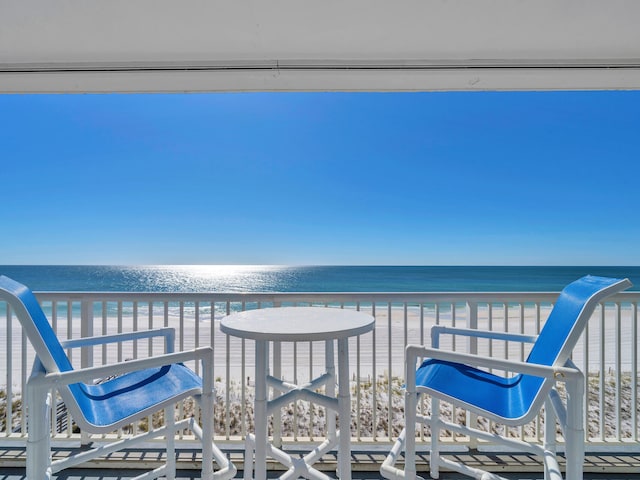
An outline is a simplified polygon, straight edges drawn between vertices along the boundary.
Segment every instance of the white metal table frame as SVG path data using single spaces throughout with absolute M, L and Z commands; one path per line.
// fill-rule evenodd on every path
M 330 479 L 327 475 L 312 467 L 325 454 L 338 446 L 338 463 L 337 474 L 341 480 L 351 480 L 351 452 L 350 443 L 351 401 L 349 379 L 349 364 L 348 339 L 373 330 L 375 321 L 373 316 L 356 310 L 319 307 L 284 307 L 250 310 L 232 314 L 222 319 L 220 326 L 222 333 L 255 341 L 255 435 L 248 434 L 246 441 L 244 476 L 245 480 L 251 479 L 253 456 L 253 469 L 256 480 L 265 480 L 267 455 L 289 468 L 280 478 L 285 479 L 304 477 L 311 480 Z M 301 458 L 294 457 L 280 448 L 280 408 L 298 399 L 311 401 L 327 408 L 327 439 Z M 307 383 L 299 386 L 280 379 L 280 342 L 296 342 L 300 341 L 325 341 L 325 372 Z M 338 393 L 336 398 L 335 385 L 334 342 L 338 344 Z M 274 376 L 269 375 L 269 341 L 274 343 Z M 274 415 L 274 429 L 273 442 L 269 444 L 268 431 L 268 415 Z M 279 393 L 270 399 L 268 393 L 269 386 Z M 325 395 L 314 391 L 325 385 Z

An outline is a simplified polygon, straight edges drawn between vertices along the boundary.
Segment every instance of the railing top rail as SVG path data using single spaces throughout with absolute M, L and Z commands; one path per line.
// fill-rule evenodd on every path
M 267 303 L 290 302 L 385 302 L 407 302 L 422 303 L 455 302 L 501 303 L 508 302 L 554 302 L 559 292 L 294 292 L 152 292 L 35 292 L 39 301 L 59 301 L 63 300 L 80 301 L 147 301 L 151 302 L 170 301 L 201 302 L 263 302 Z M 607 299 L 608 302 L 636 302 L 640 300 L 640 292 L 621 292 Z

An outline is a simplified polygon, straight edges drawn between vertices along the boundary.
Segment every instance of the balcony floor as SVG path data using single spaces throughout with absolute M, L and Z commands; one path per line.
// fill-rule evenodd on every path
M 132 477 L 141 472 L 133 471 L 109 469 L 93 469 L 70 469 L 53 476 L 53 480 L 124 480 Z M 631 474 L 585 473 L 583 479 L 588 480 L 640 480 L 640 473 Z M 0 480 L 26 480 L 26 475 L 23 468 L 0 468 Z M 540 479 L 542 474 L 538 472 L 513 472 L 500 474 L 509 480 L 529 480 Z M 383 478 L 376 472 L 353 472 L 353 480 L 379 480 Z M 175 480 L 192 480 L 200 478 L 198 471 L 190 470 L 179 470 Z M 458 474 L 442 472 L 440 476 L 441 480 L 460 480 L 470 478 Z M 271 472 L 268 477 L 275 478 L 282 472 Z M 239 472 L 236 478 L 242 478 L 242 472 Z
M 470 453 L 449 455 L 472 465 L 479 466 L 483 464 L 489 469 L 511 480 L 532 480 L 542 478 L 542 467 L 536 457 L 522 454 L 492 454 Z M 607 453 L 605 454 L 588 454 L 585 459 L 585 480 L 640 480 L 640 455 L 631 453 Z M 122 457 L 113 460 L 113 467 L 95 466 L 91 468 L 68 469 L 53 476 L 53 480 L 125 480 L 141 473 L 141 471 L 122 467 L 124 463 L 143 460 L 152 462 L 162 455 L 160 450 L 153 449 L 142 452 L 126 452 L 126 462 Z M 384 458 L 384 453 L 368 452 L 353 452 L 353 480 L 382 480 L 378 469 Z M 24 449 L 0 448 L 0 480 L 27 480 L 24 467 L 15 465 L 24 465 Z M 177 480 L 190 480 L 199 478 L 199 470 L 180 468 L 180 462 L 197 461 L 198 452 L 194 450 L 179 450 Z M 332 476 L 335 463 L 335 455 L 329 454 L 324 458 L 320 468 Z M 455 473 L 443 471 L 439 477 L 444 480 L 460 480 L 470 478 Z M 241 469 L 242 463 L 242 452 L 233 450 L 230 455 L 233 462 Z M 284 472 L 274 469 L 269 471 L 268 478 L 276 478 Z M 429 478 L 428 472 L 424 472 L 422 477 Z M 242 478 L 242 472 L 238 472 L 236 478 Z

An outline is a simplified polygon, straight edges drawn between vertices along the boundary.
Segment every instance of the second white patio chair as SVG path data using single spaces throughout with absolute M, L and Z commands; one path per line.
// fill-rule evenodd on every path
M 565 437 L 566 477 L 571 480 L 582 480 L 584 452 L 583 406 L 585 387 L 583 373 L 570 361 L 570 355 L 599 301 L 632 285 L 628 280 L 586 276 L 568 285 L 561 293 L 540 334 L 536 337 L 514 334 L 435 326 L 432 330 L 432 348 L 410 345 L 406 349 L 406 374 L 405 413 L 406 425 L 381 468 L 382 475 L 389 479 L 416 479 L 416 423 L 426 424 L 431 430 L 430 471 L 432 478 L 438 478 L 440 467 L 445 467 L 477 479 L 486 480 L 502 478 L 494 474 L 443 457 L 440 453 L 439 437 L 441 429 L 495 443 L 510 448 L 541 455 L 544 461 L 545 479 L 562 479 L 555 452 L 556 417 Z M 508 438 L 483 430 L 443 420 L 439 415 L 439 400 L 445 401 L 473 413 L 507 426 L 520 426 L 529 423 L 545 405 L 545 437 L 543 445 Z M 534 343 L 526 362 L 521 362 L 442 350 L 438 347 L 440 334 L 449 334 Z M 424 393 L 431 396 L 431 417 L 417 413 L 419 395 Z M 555 387 L 556 381 L 566 384 L 566 401 L 562 400 Z M 395 467 L 395 463 L 404 449 L 404 471 Z M 509 375 L 495 375 L 489 369 L 512 373 Z M 415 366 L 420 358 L 424 359 L 416 371 Z
M 177 353 L 173 352 L 174 331 L 168 328 L 158 330 L 112 335 L 59 342 L 43 311 L 32 292 L 25 286 L 5 276 L 0 276 L 0 300 L 6 301 L 16 315 L 37 355 L 32 372 L 26 386 L 27 426 L 28 430 L 27 451 L 27 478 L 31 480 L 50 479 L 53 473 L 110 453 L 134 446 L 153 438 L 166 437 L 166 464 L 135 478 L 150 479 L 165 476 L 170 479 L 175 478 L 176 463 L 174 436 L 179 429 L 190 429 L 202 442 L 202 478 L 225 480 L 235 476 L 236 470 L 234 466 L 213 442 L 214 426 L 213 351 L 208 347 Z M 164 426 L 120 440 L 77 452 L 64 459 L 52 461 L 51 446 L 51 413 L 52 393 L 54 389 L 58 391 L 71 415 L 82 431 L 99 434 L 112 432 L 119 428 L 136 422 L 164 409 Z M 155 336 L 164 336 L 166 353 L 158 356 L 75 370 L 65 352 L 68 348 L 89 347 L 109 343 L 151 338 Z M 192 418 L 175 421 L 175 404 L 189 397 L 194 397 L 200 404 L 202 411 L 202 426 Z M 203 373 L 202 379 L 181 362 L 202 361 Z M 112 379 L 99 383 L 93 381 L 107 377 Z M 220 468 L 214 472 L 213 465 L 214 458 Z

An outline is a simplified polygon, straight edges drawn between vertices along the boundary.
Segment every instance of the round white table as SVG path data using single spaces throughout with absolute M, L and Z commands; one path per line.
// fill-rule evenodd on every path
M 256 480 L 266 480 L 266 454 L 290 468 L 281 478 L 298 478 L 321 479 L 330 477 L 312 467 L 324 454 L 338 446 L 338 475 L 341 480 L 351 480 L 350 445 L 351 401 L 350 399 L 348 338 L 372 331 L 375 323 L 373 316 L 356 310 L 318 307 L 285 307 L 250 310 L 231 314 L 221 320 L 220 328 L 223 333 L 237 337 L 255 341 L 255 435 L 248 435 L 245 456 L 245 479 L 251 478 L 251 457 L 253 456 Z M 279 419 L 280 408 L 297 399 L 312 401 L 327 408 L 328 437 L 324 442 L 301 459 L 294 458 L 279 448 L 279 439 L 274 433 L 274 441 L 278 446 L 269 443 L 268 432 L 268 415 L 273 414 Z M 274 342 L 274 353 L 281 342 L 296 342 L 301 341 L 325 341 L 325 366 L 326 372 L 304 385 L 298 386 L 270 375 L 268 370 L 269 342 Z M 338 393 L 336 398 L 335 391 L 334 341 L 338 347 Z M 283 394 L 268 399 L 268 386 Z M 325 395 L 315 392 L 321 385 L 325 385 Z M 280 361 L 279 355 L 274 355 L 274 370 Z M 338 425 L 336 425 L 336 412 L 338 416 Z

